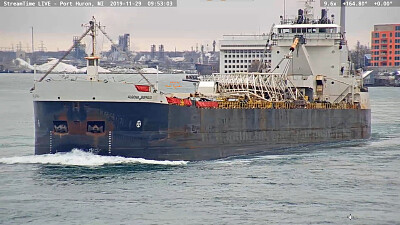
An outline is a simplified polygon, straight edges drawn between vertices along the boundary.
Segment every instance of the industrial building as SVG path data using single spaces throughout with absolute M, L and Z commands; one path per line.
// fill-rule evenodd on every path
M 127 52 L 131 51 L 130 46 L 130 34 L 125 34 L 120 36 L 119 35 L 119 40 L 118 45 L 122 51 Z

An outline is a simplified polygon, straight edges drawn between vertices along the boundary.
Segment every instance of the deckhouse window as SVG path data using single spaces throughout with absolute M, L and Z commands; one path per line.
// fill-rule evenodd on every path
M 90 66 L 94 66 L 94 61 L 95 60 L 91 59 L 89 60 L 88 61 L 88 65 Z
M 307 31 L 307 33 L 317 33 L 317 29 L 315 28 L 305 28 Z
M 334 32 L 334 28 L 326 28 L 326 33 L 333 33 Z

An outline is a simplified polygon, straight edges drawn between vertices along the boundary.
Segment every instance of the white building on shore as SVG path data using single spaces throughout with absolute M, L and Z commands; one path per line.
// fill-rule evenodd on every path
M 249 72 L 251 65 L 257 61 L 260 61 L 265 50 L 266 44 L 269 36 L 264 34 L 262 35 L 224 35 L 222 40 L 219 41 L 220 57 L 220 74 L 229 73 L 238 73 Z M 264 60 L 269 63 L 271 62 L 271 54 L 266 52 Z

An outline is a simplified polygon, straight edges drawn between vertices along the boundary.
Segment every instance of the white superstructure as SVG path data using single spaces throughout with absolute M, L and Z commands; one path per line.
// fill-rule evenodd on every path
M 276 73 L 284 68 L 276 68 L 285 53 L 289 49 L 296 38 L 299 40 L 299 45 L 294 49 L 287 73 L 288 77 L 292 84 L 296 87 L 306 96 L 315 101 L 321 101 L 335 103 L 343 102 L 367 104 L 368 97 L 366 92 L 362 92 L 362 81 L 361 74 L 355 72 L 349 58 L 349 50 L 339 25 L 333 24 L 333 21 L 327 19 L 327 10 L 322 10 L 321 19 L 314 19 L 310 5 L 311 1 L 307 1 L 305 10 L 299 10 L 298 18 L 282 20 L 280 24 L 274 27 L 271 50 L 272 56 L 272 68 L 275 68 Z M 307 17 L 303 14 L 307 11 Z
M 224 40 L 220 41 L 221 56 L 220 71 L 222 75 L 238 74 L 233 77 L 227 92 L 239 91 L 233 88 L 235 82 L 246 83 L 253 74 L 245 74 L 249 72 L 266 72 L 266 77 L 278 76 L 280 81 L 284 83 L 288 92 L 295 90 L 296 96 L 303 96 L 305 100 L 312 102 L 341 103 L 358 104 L 363 108 L 369 108 L 369 99 L 367 90 L 363 88 L 361 71 L 355 71 L 349 57 L 349 52 L 343 27 L 333 23 L 334 16 L 328 18 L 326 9 L 322 9 L 321 17 L 317 20 L 314 15 L 312 6 L 313 0 L 307 0 L 305 4 L 305 10 L 299 8 L 297 18 L 290 19 L 281 17 L 280 24 L 274 25 L 272 31 L 267 35 L 256 36 L 236 35 L 224 36 Z M 273 82 L 269 83 L 264 78 L 259 83 L 275 90 L 284 90 Z M 258 96 L 267 99 L 270 92 L 266 91 Z M 254 89 L 260 85 L 252 85 L 255 94 L 261 91 Z M 214 76 L 217 83 L 221 77 Z M 261 66 L 254 70 L 257 63 Z M 263 93 L 267 93 L 265 98 Z M 268 66 L 261 68 L 262 65 Z

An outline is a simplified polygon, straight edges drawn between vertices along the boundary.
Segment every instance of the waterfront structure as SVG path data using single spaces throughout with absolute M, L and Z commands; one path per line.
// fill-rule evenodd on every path
M 381 25 L 375 25 L 374 29 L 371 33 L 371 66 L 378 67 L 396 67 L 400 66 L 400 24 L 383 24 Z

